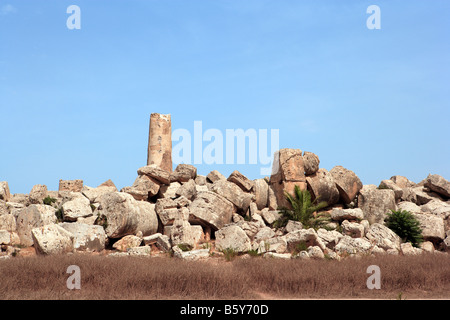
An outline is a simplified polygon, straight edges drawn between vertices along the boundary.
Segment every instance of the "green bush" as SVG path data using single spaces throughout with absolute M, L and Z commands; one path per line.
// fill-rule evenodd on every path
M 192 251 L 190 250 L 192 249 L 189 245 L 185 244 L 178 244 L 177 246 L 184 252 Z
M 57 217 L 57 222 L 63 222 L 64 218 L 63 209 L 62 208 L 58 209 L 55 213 L 56 219 Z
M 300 253 L 302 251 L 306 251 L 308 247 L 306 242 L 304 241 L 302 241 L 298 243 L 295 246 L 295 248 L 292 254 L 294 255 Z
M 230 261 L 234 259 L 238 254 L 239 253 L 232 248 L 229 248 L 222 250 L 223 253 L 226 260 L 226 261 Z
M 329 218 L 319 215 L 315 217 L 313 213 L 328 206 L 327 202 L 324 201 L 317 203 L 318 198 L 312 201 L 310 192 L 307 190 L 300 190 L 300 187 L 296 185 L 294 189 L 295 197 L 286 192 L 285 193 L 286 198 L 291 205 L 292 209 L 287 208 L 285 207 L 279 208 L 281 215 L 280 219 L 275 222 L 274 227 L 284 227 L 289 220 L 300 221 L 303 225 L 304 228 L 312 228 L 317 229 L 321 227 L 326 223 L 329 222 Z
M 51 206 L 51 205 L 57 201 L 58 200 L 49 196 L 47 196 L 47 197 L 43 199 L 43 204 Z
M 108 226 L 107 218 L 104 214 L 100 215 L 98 212 L 96 222 L 95 220 L 94 224 L 102 226 L 105 230 Z
M 259 254 L 258 249 L 253 249 L 255 250 L 249 250 L 247 253 L 252 257 L 256 257 L 260 256 L 260 252 Z
M 388 216 L 385 220 L 387 226 L 392 230 L 405 242 L 410 242 L 414 247 L 418 247 L 421 242 L 423 242 L 422 230 L 419 222 L 411 213 L 405 210 L 395 211 L 391 210 L 392 213 L 388 213 L 387 216 Z

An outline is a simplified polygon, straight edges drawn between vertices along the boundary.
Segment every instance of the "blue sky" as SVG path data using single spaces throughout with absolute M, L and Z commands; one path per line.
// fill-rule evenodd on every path
M 217 128 L 225 134 L 225 129 L 279 129 L 281 148 L 297 148 L 316 153 L 321 159 L 320 166 L 329 170 L 338 164 L 354 171 L 365 184 L 376 184 L 397 174 L 418 182 L 433 172 L 450 179 L 449 119 L 450 47 L 450 2 L 445 0 L 421 1 L 390 1 L 214 0 L 109 0 L 70 1 L 60 0 L 0 0 L 0 181 L 8 181 L 12 193 L 28 193 L 34 184 L 46 184 L 50 190 L 57 190 L 59 179 L 83 179 L 86 186 L 95 186 L 111 178 L 119 188 L 133 184 L 138 168 L 146 164 L 149 115 L 153 112 L 172 114 L 172 129 L 183 128 L 193 132 L 194 121 L 202 121 L 203 129 Z M 260 178 L 258 165 L 203 165 L 197 165 L 200 175 L 216 169 L 226 175 L 237 169 L 252 179 Z M 68 30 L 66 8 L 74 3 L 81 8 L 81 30 Z M 366 8 L 373 3 L 381 8 L 381 30 L 368 30 Z

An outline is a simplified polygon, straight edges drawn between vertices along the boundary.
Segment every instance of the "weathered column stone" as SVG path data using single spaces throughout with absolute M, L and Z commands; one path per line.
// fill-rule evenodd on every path
M 11 196 L 9 187 L 7 181 L 0 181 L 0 200 L 2 200 L 6 202 L 10 201 Z
M 334 179 L 332 175 L 325 169 L 322 168 L 313 174 L 306 177 L 307 185 L 313 199 L 318 199 L 317 202 L 323 201 L 327 202 L 328 206 L 330 206 L 338 202 L 340 195 Z
M 152 113 L 150 117 L 149 135 L 148 152 L 147 165 L 155 165 L 162 169 L 172 172 L 172 155 L 171 124 L 171 114 L 165 115 L 156 113 Z
M 274 155 L 274 159 L 271 178 L 270 176 L 270 186 L 274 193 L 275 194 L 278 206 L 283 207 L 289 207 L 290 205 L 285 196 L 284 191 L 294 196 L 295 185 L 299 186 L 302 191 L 307 189 L 304 165 L 301 149 L 294 149 L 284 148 L 286 149 L 281 149 Z

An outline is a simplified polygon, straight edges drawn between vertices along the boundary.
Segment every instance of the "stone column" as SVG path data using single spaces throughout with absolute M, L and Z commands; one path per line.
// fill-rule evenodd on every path
M 171 125 L 171 114 L 165 115 L 156 113 L 152 113 L 150 117 L 149 135 L 148 152 L 147 165 L 153 164 L 167 171 L 172 172 L 172 156 Z
M 275 194 L 278 206 L 283 207 L 290 207 L 289 203 L 286 199 L 284 192 L 287 192 L 293 196 L 295 196 L 294 191 L 295 185 L 299 186 L 302 191 L 307 189 L 303 158 L 301 149 L 281 149 L 276 154 L 275 152 L 271 178 L 270 176 L 270 187 Z

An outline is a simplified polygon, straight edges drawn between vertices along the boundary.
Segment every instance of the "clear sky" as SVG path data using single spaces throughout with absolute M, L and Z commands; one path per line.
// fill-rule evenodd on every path
M 320 158 L 322 167 L 329 170 L 338 164 L 354 171 L 365 184 L 375 184 L 394 175 L 404 175 L 417 183 L 432 172 L 450 179 L 450 40 L 450 0 L 387 1 L 221 0 L 88 0 L 0 0 L 0 181 L 8 181 L 12 193 L 28 193 L 34 184 L 46 184 L 50 190 L 57 190 L 59 179 L 83 179 L 86 186 L 95 186 L 111 178 L 119 188 L 132 184 L 137 175 L 136 170 L 146 164 L 149 116 L 153 112 L 172 114 L 172 129 L 186 129 L 193 133 L 194 121 L 202 121 L 203 130 L 218 129 L 225 134 L 226 129 L 279 129 L 279 148 L 297 148 L 316 153 Z M 251 179 L 260 178 L 259 165 L 197 165 L 200 175 L 216 169 L 227 176 L 236 168 Z M 373 3 L 381 8 L 381 30 L 368 30 L 366 8 Z M 66 25 L 68 5 L 77 4 L 81 10 L 81 30 L 69 30 Z

